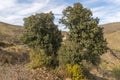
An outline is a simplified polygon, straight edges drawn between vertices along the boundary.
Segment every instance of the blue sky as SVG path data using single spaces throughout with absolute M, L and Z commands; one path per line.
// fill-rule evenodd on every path
M 55 15 L 55 23 L 58 24 L 58 21 L 60 17 L 61 19 L 62 10 L 66 8 L 67 6 L 71 6 L 75 3 L 78 2 L 82 3 L 84 7 L 91 9 L 91 10 L 93 13 L 93 17 L 98 17 L 100 19 L 100 23 L 98 24 L 104 24 L 112 22 L 120 22 L 120 0 L 0 0 L 0 21 L 12 24 L 19 25 L 23 25 L 24 21 L 23 23 L 23 18 L 27 17 L 33 14 L 44 12 L 46 13 L 47 12 L 52 11 Z M 60 30 L 61 29 L 64 29 L 64 26 L 59 25 Z

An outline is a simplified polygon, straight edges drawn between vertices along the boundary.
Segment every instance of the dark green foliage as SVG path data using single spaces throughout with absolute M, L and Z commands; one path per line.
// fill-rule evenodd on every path
M 73 7 L 69 6 L 64 10 L 63 11 L 63 16 L 61 20 L 60 18 L 60 23 L 64 24 L 64 25 L 70 30 L 68 36 L 69 43 L 67 43 L 64 45 L 62 46 L 64 47 L 62 52 L 59 52 L 59 55 L 65 55 L 61 57 L 64 58 L 62 59 L 61 59 L 62 61 L 65 57 L 66 59 L 66 62 L 74 64 L 76 63 L 78 64 L 83 60 L 85 60 L 95 65 L 97 65 L 100 61 L 100 55 L 102 55 L 107 49 L 107 43 L 103 36 L 103 29 L 100 27 L 98 27 L 99 20 L 98 18 L 94 18 L 92 17 L 92 13 L 89 9 L 85 8 L 79 3 L 75 3 Z M 66 58 L 67 56 L 69 58 Z
M 42 55 L 43 54 L 47 57 L 52 57 L 51 60 L 52 58 L 51 62 L 51 65 L 54 64 L 57 54 L 57 50 L 58 50 L 62 40 L 61 36 L 61 32 L 58 29 L 57 25 L 55 25 L 53 21 L 54 21 L 54 16 L 52 12 L 48 13 L 42 13 L 30 16 L 30 17 L 24 19 L 24 25 L 26 32 L 24 34 L 23 39 L 22 37 L 23 43 L 27 44 L 30 48 L 34 50 L 35 54 L 39 56 L 40 55 L 42 54 L 38 51 L 43 50 L 43 51 Z M 45 57 L 44 59 L 46 59 Z
M 66 41 L 65 44 L 62 45 L 58 53 L 59 55 L 58 60 L 59 58 L 59 63 L 62 67 L 63 66 L 67 64 L 72 64 L 73 65 L 77 63 L 79 64 L 82 58 L 80 55 L 81 54 L 76 53 L 75 49 L 78 47 L 77 45 L 69 41 Z M 72 45 L 71 46 L 71 44 L 72 44 Z

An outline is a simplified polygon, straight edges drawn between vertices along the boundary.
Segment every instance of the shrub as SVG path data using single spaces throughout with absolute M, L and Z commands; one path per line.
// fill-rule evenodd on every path
M 30 59 L 31 61 L 29 65 L 28 64 L 29 67 L 34 69 L 39 67 L 46 66 L 46 67 L 50 65 L 51 60 L 51 56 L 47 57 L 49 56 L 45 55 L 43 50 L 40 50 L 40 52 L 37 52 L 33 50 L 31 50 L 30 55 Z
M 69 64 L 67 64 L 67 70 L 70 74 L 70 76 L 72 79 L 73 80 L 88 80 L 84 77 L 83 72 L 81 68 L 78 64 L 73 65 L 73 66 Z
M 80 53 L 76 53 L 74 50 L 75 48 L 76 50 L 76 48 L 75 44 L 72 44 L 72 46 L 70 41 L 66 41 L 65 44 L 62 45 L 58 52 L 59 65 L 62 66 L 62 65 L 71 64 L 71 65 L 78 64 L 81 62 L 81 55 L 80 57 L 81 54 Z
M 22 42 L 30 47 L 30 49 L 32 49 L 35 51 L 31 51 L 30 56 L 30 60 L 32 61 L 31 64 L 32 62 L 32 67 L 43 66 L 43 65 L 46 66 L 49 64 L 54 65 L 50 67 L 55 67 L 57 65 L 56 62 L 57 52 L 61 44 L 62 38 L 61 33 L 62 32 L 58 30 L 58 26 L 54 24 L 54 15 L 51 11 L 50 13 L 42 13 L 29 16 L 29 17 L 24 19 L 24 25 L 25 31 L 22 37 L 21 38 Z M 37 49 L 39 51 L 36 51 L 36 47 Z
M 120 80 L 120 66 L 116 66 L 118 67 L 114 67 L 112 71 L 113 75 L 114 76 L 116 80 Z

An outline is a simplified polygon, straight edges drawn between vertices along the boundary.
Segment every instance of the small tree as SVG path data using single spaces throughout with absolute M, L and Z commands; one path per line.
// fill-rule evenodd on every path
M 103 36 L 103 29 L 100 27 L 98 27 L 99 19 L 97 18 L 93 18 L 92 16 L 92 12 L 88 9 L 83 7 L 82 4 L 78 3 L 75 3 L 73 7 L 69 6 L 65 9 L 63 11 L 63 16 L 61 20 L 60 18 L 60 23 L 64 24 L 69 30 L 68 35 L 69 41 L 67 41 L 65 45 L 62 46 L 59 52 L 59 57 L 60 63 L 67 64 L 78 64 L 84 60 L 93 64 L 96 65 L 99 63 L 100 59 L 100 55 L 102 55 L 107 49 L 107 43 Z M 64 62 L 66 63 L 63 63 Z
M 30 59 L 31 59 L 32 64 L 37 64 L 33 67 L 38 67 L 43 65 L 45 66 L 57 64 L 55 63 L 56 59 L 55 61 L 57 54 L 57 52 L 60 46 L 62 40 L 61 37 L 61 31 L 59 31 L 57 25 L 55 25 L 53 21 L 54 21 L 54 16 L 52 12 L 48 13 L 42 13 L 30 16 L 30 17 L 24 19 L 24 26 L 26 31 L 25 32 L 22 38 L 23 43 L 27 44 L 31 49 Z M 42 58 L 42 59 L 39 58 L 43 57 Z M 42 60 L 45 59 L 47 60 Z M 44 62 L 41 62 L 42 61 Z

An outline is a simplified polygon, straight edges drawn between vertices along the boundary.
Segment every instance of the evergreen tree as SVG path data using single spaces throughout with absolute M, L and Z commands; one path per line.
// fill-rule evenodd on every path
M 65 63 L 74 64 L 78 64 L 84 60 L 93 64 L 96 65 L 99 63 L 100 59 L 100 55 L 102 55 L 105 51 L 106 53 L 107 47 L 107 43 L 103 36 L 103 29 L 100 27 L 98 27 L 99 19 L 97 18 L 93 18 L 92 16 L 92 12 L 88 9 L 83 7 L 82 4 L 78 3 L 75 3 L 73 7 L 69 6 L 65 9 L 63 11 L 63 16 L 60 20 L 60 23 L 64 24 L 69 30 L 68 35 L 68 40 L 65 45 L 62 46 L 59 52 L 59 57 L 60 63 L 67 64 Z
M 29 17 L 24 19 L 24 26 L 26 31 L 25 32 L 22 38 L 23 43 L 27 44 L 31 49 L 31 55 L 30 53 L 31 62 L 35 65 L 32 67 L 37 67 L 43 65 L 47 66 L 50 65 L 57 64 L 53 62 L 57 61 L 55 59 L 57 55 L 57 52 L 60 46 L 62 40 L 61 37 L 61 31 L 58 30 L 58 26 L 54 24 L 54 16 L 52 12 L 49 13 L 42 13 L 30 16 Z

